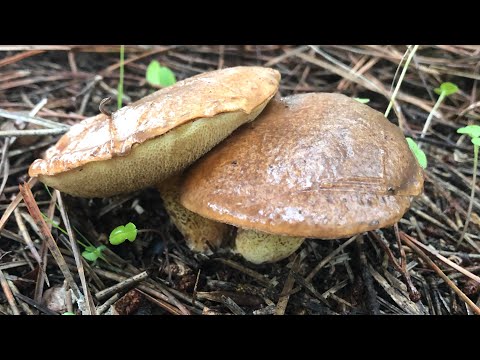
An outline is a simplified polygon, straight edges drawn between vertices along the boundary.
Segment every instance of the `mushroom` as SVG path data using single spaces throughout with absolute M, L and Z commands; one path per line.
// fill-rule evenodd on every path
M 35 160 L 29 168 L 29 175 L 52 187 L 71 195 L 85 197 L 106 197 L 129 192 L 155 185 L 187 167 L 225 138 L 239 126 L 254 119 L 276 93 L 279 85 L 280 75 L 276 70 L 260 67 L 234 67 L 197 75 L 155 92 L 115 112 L 110 116 L 102 114 L 86 119 L 72 127 L 54 146 L 47 150 L 45 158 Z
M 186 243 L 191 250 L 198 252 L 208 253 L 212 250 L 220 247 L 224 241 L 228 238 L 233 228 L 223 223 L 207 219 L 187 209 L 180 204 L 180 185 L 183 174 L 177 174 L 156 185 L 163 201 L 164 207 L 173 223 L 185 239 Z
M 310 93 L 272 100 L 263 112 L 255 121 L 240 128 L 186 171 L 180 190 L 180 203 L 189 210 L 211 220 L 239 227 L 235 242 L 235 250 L 252 263 L 274 262 L 283 259 L 297 250 L 305 238 L 332 239 L 348 237 L 359 233 L 392 225 L 400 219 L 409 207 L 413 197 L 421 194 L 423 185 L 423 171 L 411 152 L 402 132 L 379 112 L 344 95 L 325 93 Z

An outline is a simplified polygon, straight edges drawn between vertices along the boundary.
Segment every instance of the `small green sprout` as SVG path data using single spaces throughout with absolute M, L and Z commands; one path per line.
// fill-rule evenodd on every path
M 146 78 L 147 82 L 154 86 L 167 87 L 176 83 L 176 78 L 174 73 L 167 67 L 161 66 L 159 62 L 154 59 L 148 66 L 146 72 Z
M 461 134 L 465 134 L 471 137 L 472 138 L 472 142 L 473 144 L 473 140 L 477 138 L 480 138 L 480 126 L 478 125 L 468 125 L 468 126 L 460 128 L 457 131 L 457 133 Z
M 471 190 L 470 200 L 464 227 L 463 228 L 460 238 L 457 244 L 458 246 L 462 243 L 470 221 L 473 206 L 473 202 L 475 194 L 475 188 L 477 173 L 478 160 L 478 156 L 480 144 L 480 126 L 476 125 L 468 125 L 468 126 L 457 129 L 457 133 L 467 135 L 471 137 L 471 141 L 474 146 L 474 160 L 472 181 Z
M 123 94 L 123 90 L 124 70 L 124 45 L 121 45 L 120 50 L 120 74 L 118 86 L 117 99 L 117 107 L 119 110 L 122 106 Z
M 370 102 L 370 99 L 366 98 L 355 98 L 353 99 L 363 104 L 366 104 Z
M 128 240 L 132 243 L 136 238 L 137 234 L 137 230 L 135 225 L 130 222 L 124 226 L 119 226 L 112 231 L 109 237 L 109 242 L 113 245 L 118 245 Z
M 102 254 L 102 251 L 106 249 L 106 245 L 101 245 L 98 247 L 90 246 L 86 246 L 84 252 L 83 250 L 82 255 L 86 260 L 94 262 L 99 258 L 105 260 Z
M 439 95 L 438 99 L 427 118 L 427 119 L 421 133 L 420 138 L 424 138 L 433 118 L 433 115 L 437 110 L 440 105 L 446 97 L 458 92 L 458 87 L 454 84 L 450 82 L 446 82 L 441 84 L 439 88 L 434 89 L 435 93 Z
M 445 97 L 453 94 L 459 91 L 458 86 L 453 83 L 449 82 L 445 82 L 441 84 L 439 88 L 436 88 L 434 89 L 435 93 L 441 96 L 443 95 Z
M 62 313 L 62 315 L 77 315 L 75 313 L 71 312 L 66 312 Z
M 408 144 L 410 149 L 415 156 L 418 162 L 423 169 L 426 169 L 427 165 L 427 159 L 425 153 L 420 149 L 418 145 L 414 140 L 407 136 L 406 140 Z

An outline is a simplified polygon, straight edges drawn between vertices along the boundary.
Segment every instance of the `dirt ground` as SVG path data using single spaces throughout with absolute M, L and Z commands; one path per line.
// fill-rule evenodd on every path
M 468 137 L 456 133 L 457 128 L 478 122 L 480 101 L 477 94 L 480 59 L 480 46 L 420 46 L 408 68 L 388 118 L 409 136 L 421 143 L 428 159 L 424 190 L 398 224 L 398 235 L 392 227 L 362 234 L 354 238 L 324 241 L 309 239 L 289 258 L 273 264 L 253 265 L 224 248 L 212 255 L 192 253 L 166 214 L 160 197 L 154 189 L 103 199 L 86 199 L 50 192 L 40 183 L 32 183 L 28 176 L 28 166 L 62 135 L 61 124 L 48 134 L 29 135 L 26 131 L 48 129 L 23 120 L 26 115 L 70 125 L 97 114 L 99 103 L 106 97 L 116 98 L 120 73 L 119 46 L 0 46 L 0 215 L 0 314 L 135 314 L 139 315 L 224 314 L 343 314 L 423 314 L 427 315 L 480 314 L 480 239 L 478 235 L 480 203 L 476 196 L 465 240 L 458 244 L 468 211 L 473 171 L 473 147 Z M 239 65 L 256 65 L 273 67 L 281 72 L 280 95 L 313 92 L 338 92 L 353 97 L 369 99 L 368 105 L 384 113 L 388 105 L 394 80 L 398 81 L 407 46 L 285 46 L 129 46 L 125 46 L 124 104 L 128 104 L 152 92 L 153 88 L 145 80 L 146 68 L 152 59 L 173 70 L 178 80 L 207 71 Z M 460 91 L 446 98 L 435 113 L 425 138 L 419 139 L 423 126 L 439 96 L 433 90 L 446 81 L 455 83 Z M 112 246 L 107 243 L 112 229 L 132 221 L 140 231 L 135 242 Z M 82 244 L 72 245 L 77 240 L 95 245 L 108 245 L 103 257 L 94 263 L 82 259 L 74 250 L 84 251 Z M 19 185 L 23 185 L 24 195 L 30 188 L 41 212 L 48 218 L 46 230 L 37 226 L 39 213 L 32 213 L 19 194 Z M 58 244 L 58 253 L 49 252 L 47 242 Z

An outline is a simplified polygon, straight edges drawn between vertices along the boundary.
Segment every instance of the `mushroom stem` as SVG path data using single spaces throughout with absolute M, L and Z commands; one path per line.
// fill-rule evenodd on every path
M 187 245 L 192 250 L 198 252 L 210 252 L 210 250 L 220 247 L 222 243 L 229 235 L 231 227 L 228 225 L 207 219 L 187 209 L 180 204 L 179 199 L 179 195 L 180 175 L 175 175 L 157 185 L 156 187 L 160 193 L 165 208 L 173 223 L 184 237 Z
M 255 264 L 270 263 L 284 259 L 294 253 L 301 245 L 304 242 L 305 238 L 301 237 L 296 237 L 275 235 L 253 230 L 239 229 L 238 230 L 235 241 L 235 251 L 241 255 L 247 260 Z

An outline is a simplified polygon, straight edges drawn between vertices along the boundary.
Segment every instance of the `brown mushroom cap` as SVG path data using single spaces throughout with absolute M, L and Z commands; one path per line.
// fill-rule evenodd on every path
M 197 75 L 160 90 L 113 113 L 111 117 L 102 114 L 86 119 L 73 127 L 51 148 L 47 150 L 45 159 L 37 159 L 29 168 L 29 176 L 38 176 L 42 182 L 72 195 L 91 197 L 103 197 L 136 190 L 153 185 L 186 167 L 226 137 L 239 126 L 255 118 L 277 91 L 280 78 L 279 72 L 270 68 L 256 67 L 235 67 Z
M 344 95 L 324 93 L 311 93 L 272 100 L 261 115 L 254 122 L 245 125 L 192 166 L 186 173 L 181 196 L 181 203 L 188 209 L 210 219 L 248 229 L 289 236 L 330 239 L 345 237 L 362 232 L 391 225 L 400 219 L 409 207 L 412 197 L 421 193 L 423 184 L 423 172 L 410 150 L 404 136 L 399 128 L 390 122 L 379 112 Z

